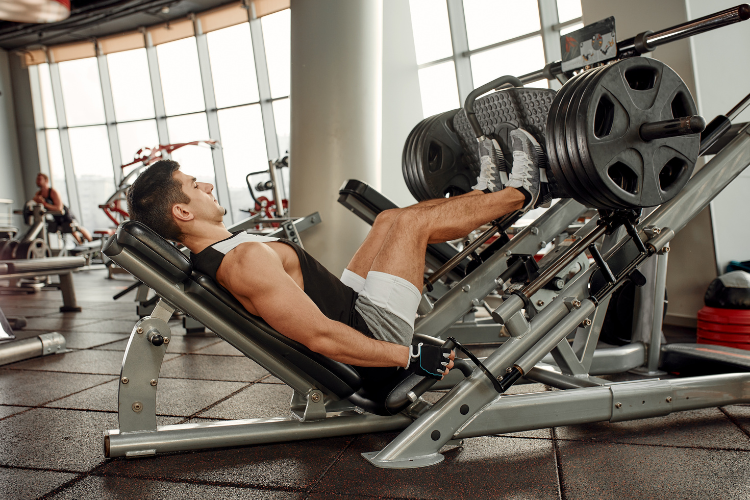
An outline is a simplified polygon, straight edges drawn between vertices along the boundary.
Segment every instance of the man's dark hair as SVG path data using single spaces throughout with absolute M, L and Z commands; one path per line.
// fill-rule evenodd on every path
M 130 219 L 144 224 L 166 239 L 179 242 L 181 240 L 182 232 L 172 216 L 172 207 L 178 203 L 189 203 L 190 199 L 182 190 L 182 186 L 180 182 L 173 178 L 173 173 L 181 167 L 177 162 L 170 160 L 160 160 L 144 170 L 137 178 L 128 191 L 127 198 L 130 215 Z

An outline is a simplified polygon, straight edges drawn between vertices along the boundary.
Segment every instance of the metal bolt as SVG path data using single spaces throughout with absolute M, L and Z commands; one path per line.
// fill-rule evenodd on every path
M 581 303 L 580 300 L 576 299 L 571 302 L 571 303 L 575 308 L 579 308 L 581 307 Z
M 618 403 L 615 404 L 615 408 L 620 409 L 622 406 L 622 404 L 618 402 Z
M 539 300 L 536 302 L 537 306 L 541 306 L 540 307 L 544 305 L 545 304 L 543 300 Z
M 672 397 L 667 397 L 666 400 L 667 403 L 671 403 L 672 401 Z
M 121 381 L 123 384 L 127 384 L 129 381 L 128 377 L 122 377 Z
M 591 321 L 591 320 L 587 318 L 582 323 L 583 326 L 586 327 L 590 326 L 592 322 Z
M 137 413 L 141 412 L 143 408 L 143 407 L 142 403 L 138 402 L 134 402 L 132 405 L 132 410 Z
M 502 278 L 498 278 L 494 280 L 497 286 L 502 286 L 504 284 L 504 280 L 500 279 Z
M 539 244 L 539 248 L 542 249 L 546 247 L 547 246 L 547 242 L 542 240 Z
M 466 293 L 468 293 L 469 292 L 471 288 L 470 285 L 466 285 L 462 287 L 462 291 Z
M 477 307 L 481 305 L 481 301 L 479 299 L 475 298 L 474 300 L 473 298 L 471 302 L 473 306 L 477 306 Z
M 310 397 L 311 400 L 315 403 L 317 403 L 321 401 L 321 394 L 318 392 L 313 392 Z
M 142 334 L 143 333 L 143 329 L 142 327 L 138 327 L 136 330 L 136 331 L 138 334 Z
M 166 338 L 164 338 L 164 344 L 169 344 L 170 340 L 170 338 L 168 337 Z
M 505 255 L 508 257 L 510 257 L 512 255 L 512 251 L 511 250 L 507 250 L 509 251 L 506 251 Z
M 157 381 L 156 379 L 152 379 L 150 382 L 151 387 L 152 386 L 156 386 L 157 385 Z
M 662 254 L 666 254 L 669 253 L 670 249 L 670 247 L 668 246 L 666 246 L 662 248 L 661 251 Z
M 511 373 L 512 371 L 512 367 L 507 367 L 505 371 L 507 372 L 505 373 Z
M 531 227 L 530 232 L 532 235 L 536 235 L 540 232 L 539 231 L 538 227 Z

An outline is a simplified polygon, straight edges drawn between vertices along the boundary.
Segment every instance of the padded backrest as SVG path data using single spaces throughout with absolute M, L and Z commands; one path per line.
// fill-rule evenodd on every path
M 143 224 L 133 221 L 128 221 L 121 224 L 114 235 L 108 240 L 103 249 L 104 254 L 116 261 L 115 257 L 126 247 L 138 257 L 176 282 L 181 282 L 187 279 L 192 271 L 192 263 L 177 248 Z
M 263 319 L 248 313 L 241 303 L 207 275 L 194 271 L 191 280 L 186 288 L 187 293 L 198 297 L 206 302 L 226 319 L 230 319 L 230 315 L 223 311 L 227 308 L 240 317 L 243 323 L 235 322 L 247 332 L 251 326 L 254 331 L 253 339 L 265 347 L 290 361 L 294 365 L 312 376 L 322 384 L 340 397 L 345 398 L 361 387 L 361 380 L 359 374 L 350 366 L 333 360 L 310 350 L 303 345 L 279 333 L 268 325 Z

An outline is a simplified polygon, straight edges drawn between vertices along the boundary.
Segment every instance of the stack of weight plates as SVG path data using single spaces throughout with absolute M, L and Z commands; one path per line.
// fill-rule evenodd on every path
M 698 343 L 720 345 L 742 349 L 750 350 L 750 273 L 738 270 L 723 275 L 713 281 L 709 286 L 704 299 L 706 306 L 698 314 Z
M 629 209 L 659 205 L 676 196 L 690 178 L 697 158 L 700 140 L 698 134 L 645 141 L 639 136 L 642 124 L 696 115 L 695 104 L 684 82 L 672 69 L 657 60 L 639 57 L 588 70 L 571 78 L 556 95 L 548 114 L 546 128 L 548 159 L 551 171 L 562 190 L 584 205 L 601 209 Z

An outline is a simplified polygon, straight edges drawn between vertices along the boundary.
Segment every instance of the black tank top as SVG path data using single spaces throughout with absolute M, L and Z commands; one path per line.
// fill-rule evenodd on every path
M 302 248 L 288 240 L 254 235 L 243 232 L 239 232 L 231 237 L 216 243 L 195 254 L 191 254 L 191 261 L 197 270 L 209 276 L 218 283 L 216 276 L 217 271 L 226 254 L 240 244 L 247 242 L 272 242 L 277 241 L 291 246 L 295 251 L 299 259 L 304 283 L 304 291 L 327 318 L 346 324 L 371 338 L 374 338 L 360 314 L 356 311 L 354 306 L 358 295 L 353 289 L 345 285 Z
M 72 221 L 74 218 L 72 214 L 67 206 L 63 205 L 62 215 L 54 215 L 53 218 L 56 224 L 61 225 Z M 54 204 L 51 194 L 52 188 L 48 188 L 47 196 L 44 197 L 46 203 L 50 204 Z

